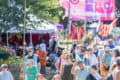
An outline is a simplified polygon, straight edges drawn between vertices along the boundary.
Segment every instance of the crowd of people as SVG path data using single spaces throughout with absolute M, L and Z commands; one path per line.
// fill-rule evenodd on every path
M 71 50 L 64 49 L 63 51 L 59 51 L 58 45 L 58 41 L 54 38 L 56 37 L 52 37 L 49 42 L 49 46 L 48 47 L 42 38 L 41 43 L 31 47 L 25 48 L 26 50 L 24 54 L 24 64 L 25 80 L 120 80 L 120 55 L 119 46 L 116 46 L 112 40 L 108 40 L 108 41 L 101 44 L 97 44 L 91 43 L 93 44 L 85 43 L 80 44 L 74 43 L 73 46 L 72 45 Z M 14 79 L 11 73 L 8 69 L 8 65 L 6 64 L 2 64 L 0 70 L 1 68 L 0 75 L 0 80 L 14 80 Z M 49 67 L 51 72 L 53 73 L 51 77 L 48 79 L 49 74 L 47 74 L 48 67 Z
M 58 50 L 57 42 L 54 38 L 52 38 L 49 43 L 49 45 L 48 50 L 45 43 L 44 44 L 44 40 L 42 40 L 42 43 L 38 45 L 34 48 L 30 48 L 26 51 L 28 52 L 26 55 L 24 60 L 25 64 L 26 80 L 48 80 L 46 74 L 47 74 L 46 69 L 48 64 L 54 74 L 51 80 L 120 80 L 120 53 L 119 48 L 116 48 L 116 46 L 112 40 L 110 40 L 105 44 L 94 44 L 92 45 L 87 43 L 81 44 L 73 44 L 73 46 L 70 51 L 64 50 L 60 54 Z

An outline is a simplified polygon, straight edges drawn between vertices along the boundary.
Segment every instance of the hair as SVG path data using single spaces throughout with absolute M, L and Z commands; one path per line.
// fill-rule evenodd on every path
M 72 58 L 72 55 L 67 55 L 67 58 L 70 58 L 72 61 L 73 56 Z
M 34 64 L 34 61 L 31 59 L 29 59 L 28 62 L 29 65 L 31 63 Z
M 116 57 L 120 57 L 120 51 L 117 49 L 114 50 L 114 51 L 116 55 Z
M 62 54 L 68 54 L 68 53 L 65 49 L 64 51 L 63 49 Z
M 52 80 L 54 80 L 59 77 L 61 78 L 61 77 L 60 74 L 57 74 L 53 76 Z M 61 79 L 61 80 L 62 80 L 63 79 Z
M 43 75 L 39 73 L 38 75 L 37 73 L 36 80 L 40 77 L 44 80 L 46 80 Z
M 118 68 L 120 69 L 120 59 L 117 59 L 116 63 L 117 63 Z

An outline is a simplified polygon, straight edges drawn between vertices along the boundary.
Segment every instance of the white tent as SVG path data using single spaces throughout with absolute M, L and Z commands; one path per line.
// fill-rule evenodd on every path
M 7 33 L 20 33 L 22 31 L 20 30 L 19 30 L 14 27 L 12 28 L 8 30 L 7 29 Z
M 30 45 L 32 45 L 32 33 L 37 33 L 42 34 L 49 33 L 53 33 L 53 31 L 56 35 L 58 33 L 58 29 L 57 29 L 56 25 L 44 20 L 43 22 L 39 23 L 34 25 L 34 27 L 30 26 L 31 25 L 27 26 L 26 33 L 30 33 Z
M 27 26 L 27 32 L 36 33 L 50 33 L 54 32 L 57 33 L 58 32 L 57 28 L 54 24 L 43 22 L 42 23 L 38 25 L 34 25 L 34 28 L 33 28 L 29 26 Z
M 49 21 L 42 19 L 39 18 L 35 15 L 30 13 L 29 15 L 28 13 L 29 21 L 28 19 L 26 26 L 27 24 L 26 29 L 27 27 L 27 32 L 36 33 L 48 33 L 57 32 L 57 28 L 55 24 Z

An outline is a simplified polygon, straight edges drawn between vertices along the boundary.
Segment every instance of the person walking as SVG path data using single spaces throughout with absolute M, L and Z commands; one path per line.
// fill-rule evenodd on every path
M 35 80 L 37 75 L 38 71 L 36 66 L 34 66 L 34 61 L 33 60 L 29 60 L 28 62 L 28 66 L 25 72 L 26 72 L 26 77 L 27 75 L 26 79 L 29 80 Z
M 106 75 L 109 70 L 111 65 L 112 55 L 109 49 L 110 48 L 106 48 L 105 50 L 105 54 L 103 56 L 102 62 L 104 63 L 102 63 L 105 69 L 106 73 Z
M 73 80 L 86 80 L 88 75 L 89 75 L 89 71 L 84 65 L 84 61 L 80 60 L 82 61 L 76 61 L 73 66 L 71 72 L 74 76 L 76 78 Z
M 33 49 L 29 49 L 28 52 L 27 56 L 26 54 L 24 61 L 25 59 L 24 63 L 25 61 L 25 68 L 26 68 L 29 66 L 27 65 L 28 61 L 32 59 L 34 63 L 33 65 L 37 67 L 38 71 L 40 68 L 40 59 L 38 55 L 36 54 L 34 54 L 34 50 Z
M 61 74 L 62 70 L 62 68 L 66 63 L 67 52 L 65 51 L 63 51 L 62 55 L 61 55 L 55 64 L 57 71 L 57 72 Z
M 67 55 L 66 60 L 66 64 L 63 66 L 61 74 L 62 78 L 62 80 L 73 80 L 73 75 L 71 73 L 72 65 L 73 67 L 72 60 L 72 56 L 71 55 Z
M 89 66 L 94 66 L 98 67 L 98 60 L 96 56 L 95 57 L 95 53 L 94 55 L 93 52 L 91 48 L 90 48 L 86 50 L 86 53 L 84 57 L 85 63 L 86 66 L 91 67 Z
M 46 53 L 47 53 L 47 48 L 46 44 L 44 40 L 43 39 L 39 46 L 40 49 Z
M 116 61 L 116 65 L 117 67 L 113 70 L 112 74 L 113 80 L 120 80 L 120 59 L 119 57 Z
M 8 70 L 8 65 L 6 64 L 2 64 L 1 67 L 0 76 L 0 80 L 14 80 L 12 73 L 9 71 Z
M 46 59 L 47 55 L 46 52 L 41 49 L 37 49 L 39 50 L 36 50 L 36 54 L 39 56 L 40 60 L 41 67 L 40 72 L 40 73 L 45 75 L 46 73 L 46 62 L 47 64 Z

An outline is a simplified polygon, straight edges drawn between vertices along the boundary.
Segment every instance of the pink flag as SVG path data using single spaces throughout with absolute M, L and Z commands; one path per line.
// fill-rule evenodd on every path
M 98 20 L 100 16 L 101 20 L 113 20 L 115 17 L 115 7 L 114 3 L 115 5 L 115 0 L 60 0 L 60 6 L 64 8 L 65 10 L 65 16 L 68 16 L 70 18 L 75 18 L 79 19 L 77 18 L 84 20 L 94 20 L 92 19 Z
M 115 17 L 115 12 L 114 14 L 115 8 L 115 0 L 97 0 L 96 3 L 96 12 L 100 14 L 101 20 L 113 20 Z

